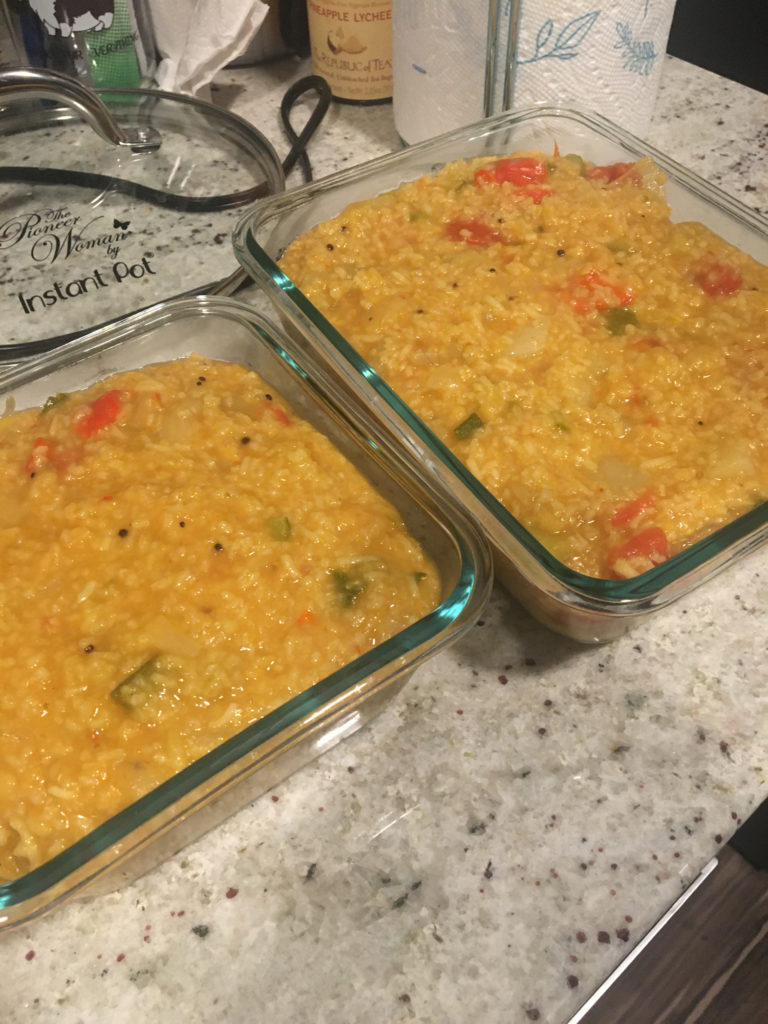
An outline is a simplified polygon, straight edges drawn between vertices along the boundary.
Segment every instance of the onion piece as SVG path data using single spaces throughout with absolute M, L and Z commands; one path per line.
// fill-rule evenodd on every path
M 545 348 L 547 340 L 547 325 L 541 322 L 533 324 L 526 324 L 506 334 L 505 339 L 507 351 L 509 355 L 519 358 L 526 358 L 536 355 Z

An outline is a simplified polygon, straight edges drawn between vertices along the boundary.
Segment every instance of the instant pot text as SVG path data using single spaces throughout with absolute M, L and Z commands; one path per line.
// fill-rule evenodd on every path
M 38 294 L 30 294 L 16 293 L 25 315 L 54 305 L 58 302 L 94 292 L 106 287 L 111 283 L 119 284 L 126 280 L 137 280 L 147 275 L 156 274 L 149 261 L 152 254 L 146 254 L 138 262 L 130 264 L 123 260 L 117 261 L 105 270 L 94 269 L 93 274 L 62 282 L 54 281 L 51 287 Z
M 23 213 L 0 224 L 0 251 L 19 247 L 27 250 L 33 266 L 41 271 L 51 267 L 60 268 L 55 280 L 47 280 L 16 294 L 25 315 L 44 310 L 61 302 L 99 291 L 112 285 L 138 280 L 157 273 L 151 263 L 155 253 L 146 252 L 137 258 L 121 258 L 122 243 L 131 235 L 130 220 L 102 214 L 85 220 L 65 205 Z M 106 257 L 109 262 L 84 271 L 82 267 L 83 258 L 90 255 Z M 67 275 L 67 261 L 74 257 L 73 264 L 80 265 L 76 271 L 72 267 Z

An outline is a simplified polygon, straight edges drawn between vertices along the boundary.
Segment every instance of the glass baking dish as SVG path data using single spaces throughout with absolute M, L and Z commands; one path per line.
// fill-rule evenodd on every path
M 82 389 L 114 373 L 193 354 L 246 365 L 255 370 L 306 419 L 327 436 L 395 508 L 437 567 L 441 592 L 434 610 L 255 722 L 136 801 L 51 860 L 0 887 L 0 928 L 17 925 L 75 895 L 109 891 L 132 879 L 370 720 L 401 688 L 415 668 L 473 626 L 486 601 L 492 581 L 490 553 L 482 534 L 453 498 L 422 473 L 415 461 L 394 443 L 376 421 L 361 414 L 325 372 L 266 319 L 236 299 L 199 297 L 164 302 L 115 326 L 94 331 L 29 364 L 6 373 L 0 380 L 0 393 L 7 409 L 37 407 L 51 394 Z
M 517 150 L 574 152 L 599 165 L 650 156 L 667 175 L 666 194 L 674 221 L 697 220 L 759 261 L 768 264 L 768 222 L 640 140 L 598 116 L 555 107 L 538 107 L 495 117 L 335 175 L 292 192 L 260 201 L 242 218 L 235 233 L 235 249 L 242 264 L 269 294 L 285 324 L 334 365 L 340 378 L 435 475 L 454 492 L 478 520 L 491 543 L 497 577 L 546 625 L 581 642 L 602 642 L 618 636 L 644 616 L 677 599 L 765 540 L 768 535 L 768 505 L 763 504 L 644 574 L 625 580 L 597 579 L 571 570 L 547 551 L 462 464 L 308 300 L 276 263 L 289 243 L 315 225 L 337 215 L 350 204 L 382 193 L 435 171 L 452 160 L 509 154 Z

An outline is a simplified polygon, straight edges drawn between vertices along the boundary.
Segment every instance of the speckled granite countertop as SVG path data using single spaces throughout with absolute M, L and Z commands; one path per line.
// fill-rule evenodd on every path
M 0 1019 L 6 1024 L 161 1021 L 426 1022 L 566 1022 L 707 864 L 745 816 L 768 795 L 768 689 L 765 682 L 768 629 L 768 557 L 763 550 L 612 645 L 586 649 L 546 632 L 498 588 L 483 619 L 459 645 L 421 668 L 399 697 L 374 723 L 133 885 L 111 895 L 65 906 L 53 915 L 0 937 Z M 768 194 L 768 98 L 668 58 L 649 141 L 757 209 Z M 311 150 L 317 176 L 397 147 L 390 108 L 336 107 Z M 214 98 L 260 126 L 282 154 L 288 150 L 277 121 L 278 98 L 304 67 L 289 59 L 264 68 L 227 71 L 219 77 Z

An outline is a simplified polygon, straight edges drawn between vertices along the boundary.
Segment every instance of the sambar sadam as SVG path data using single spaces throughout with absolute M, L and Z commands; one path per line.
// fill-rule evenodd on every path
M 283 272 L 524 526 L 568 567 L 597 578 L 625 578 L 643 572 L 762 502 L 768 495 L 768 449 L 763 428 L 768 402 L 768 269 L 697 223 L 672 223 L 664 192 L 664 176 L 649 158 L 601 166 L 577 156 L 522 151 L 506 157 L 458 161 L 382 195 L 355 204 L 290 243 L 280 262 Z
M 437 569 L 409 533 L 398 512 L 325 436 L 300 417 L 257 373 L 243 366 L 193 356 L 112 377 L 80 393 L 52 395 L 44 406 L 0 418 L 0 558 L 0 883 L 39 866 L 143 794 L 266 713 L 429 612 L 441 598 Z

